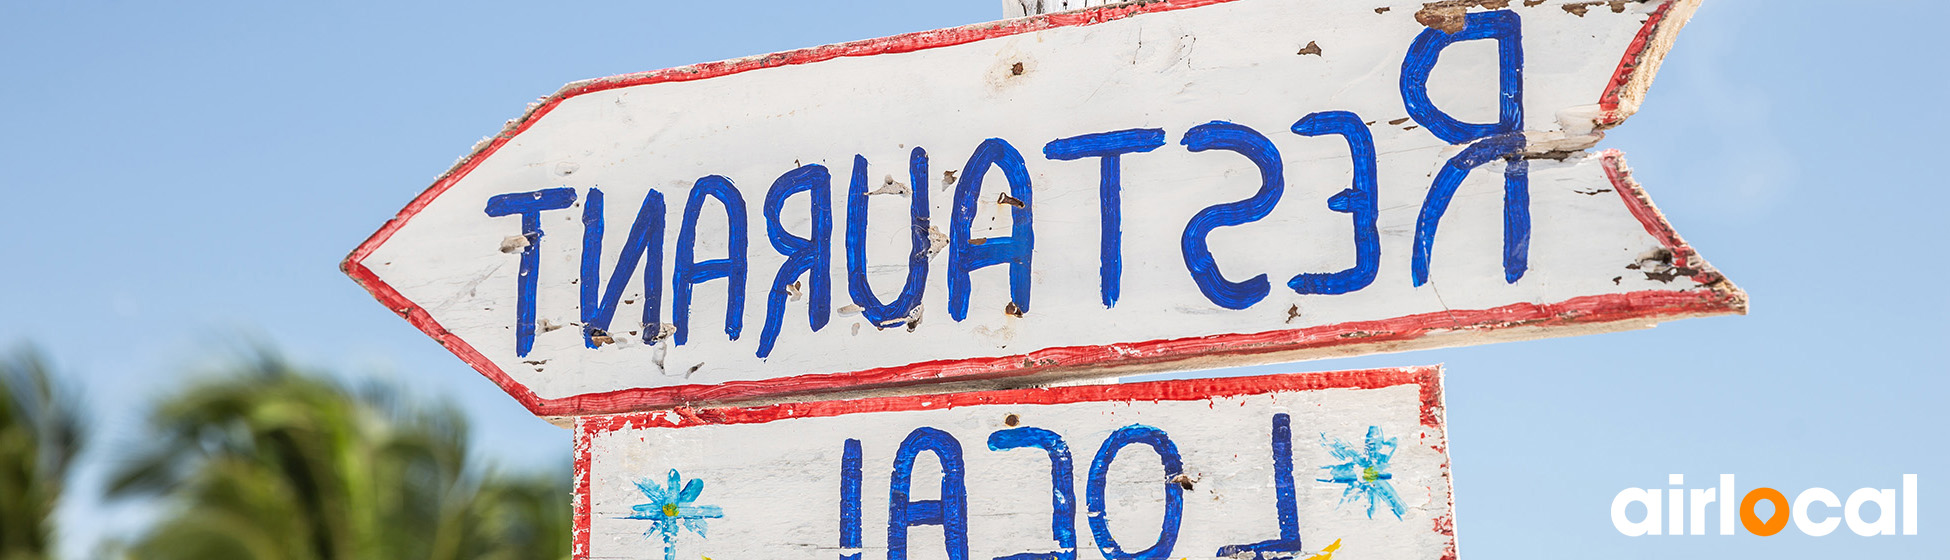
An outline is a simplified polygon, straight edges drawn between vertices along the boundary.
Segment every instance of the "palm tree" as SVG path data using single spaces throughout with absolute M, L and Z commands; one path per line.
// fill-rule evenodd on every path
M 507 479 L 468 465 L 467 423 L 451 406 L 416 406 L 374 386 L 353 390 L 300 370 L 264 352 L 229 375 L 210 378 L 156 405 L 148 424 L 147 443 L 131 454 L 110 482 L 111 497 L 163 497 L 170 505 L 169 514 L 127 548 L 131 556 L 161 560 L 239 558 L 278 560 L 565 558 L 569 549 L 567 477 Z
M 37 352 L 23 349 L 0 358 L 0 560 L 36 560 L 54 557 L 54 528 L 51 518 L 84 437 L 84 426 L 71 395 L 62 391 Z

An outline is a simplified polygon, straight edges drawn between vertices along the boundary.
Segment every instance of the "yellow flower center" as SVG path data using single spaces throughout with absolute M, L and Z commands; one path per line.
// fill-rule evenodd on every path
M 663 505 L 662 512 L 666 517 L 676 517 L 680 514 L 678 508 L 675 504 L 667 503 Z
M 1380 472 L 1373 467 L 1364 467 L 1362 474 L 1362 479 L 1366 482 L 1374 482 L 1380 480 Z

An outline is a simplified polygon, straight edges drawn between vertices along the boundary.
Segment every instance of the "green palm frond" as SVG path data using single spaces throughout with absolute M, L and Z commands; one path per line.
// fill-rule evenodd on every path
M 64 390 L 37 351 L 22 348 L 0 358 L 0 560 L 23 560 L 51 558 L 55 549 L 52 516 L 64 490 L 74 460 L 81 449 L 87 428 L 72 394 Z
M 444 404 L 424 405 L 376 384 L 350 388 L 297 368 L 269 353 L 260 353 L 226 373 L 212 376 L 157 404 L 150 418 L 146 445 L 125 454 L 108 487 L 113 498 L 164 498 L 172 504 L 171 515 L 130 546 L 130 555 L 142 558 L 245 558 L 305 560 L 382 559 L 565 558 L 568 548 L 568 492 L 566 475 L 547 479 L 502 479 L 469 464 L 467 421 L 455 408 Z

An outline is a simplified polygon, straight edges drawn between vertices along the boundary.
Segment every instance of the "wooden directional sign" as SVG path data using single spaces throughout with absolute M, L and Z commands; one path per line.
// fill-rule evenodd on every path
M 819 393 L 985 387 L 1196 366 L 1237 365 L 1648 327 L 1666 319 L 1744 312 L 1746 298 L 1673 233 L 1615 153 L 1587 150 L 1635 109 L 1696 0 L 1613 2 L 1456 1 L 1394 4 L 1319 0 L 1179 0 L 1125 4 L 570 84 L 481 145 L 349 256 L 342 267 L 379 299 L 544 416 L 656 409 L 685 403 L 781 401 Z
M 745 558 L 824 560 L 904 559 L 1113 560 L 1229 557 L 1242 559 L 1451 558 L 1455 545 L 1439 371 L 1435 367 L 916 396 L 704 410 L 690 409 L 577 419 L 576 558 L 658 559 Z

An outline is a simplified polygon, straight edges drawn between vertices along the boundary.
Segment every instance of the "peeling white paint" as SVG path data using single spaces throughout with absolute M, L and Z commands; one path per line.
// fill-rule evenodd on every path
M 902 443 L 929 429 L 953 439 L 965 475 L 967 558 L 984 559 L 1062 549 L 1052 530 L 1053 516 L 1075 527 L 1076 559 L 1102 558 L 1091 520 L 1101 518 L 1114 542 L 1129 553 L 1153 546 L 1164 526 L 1174 526 L 1176 537 L 1157 551 L 1161 558 L 1210 558 L 1226 546 L 1282 540 L 1280 475 L 1288 475 L 1299 543 L 1286 550 L 1268 550 L 1267 558 L 1307 558 L 1331 548 L 1338 558 L 1441 558 L 1455 553 L 1450 477 L 1436 368 L 1122 385 L 1113 397 L 1094 387 L 779 406 L 774 408 L 585 418 L 578 423 L 578 558 L 641 559 L 680 558 L 745 558 L 835 560 L 857 552 L 863 560 L 889 558 L 891 483 Z M 1072 516 L 1056 516 L 1054 463 L 1042 448 L 996 448 L 991 437 L 1012 430 L 1046 430 L 1061 438 L 1068 451 Z M 1143 443 L 1122 447 L 1105 463 L 1101 512 L 1092 507 L 1092 468 L 1112 434 L 1138 427 L 1162 431 L 1183 463 L 1180 472 L 1168 473 L 1160 453 Z M 683 527 L 667 542 L 655 516 L 637 512 L 663 508 L 642 486 L 667 487 L 673 469 L 685 487 L 695 480 L 699 491 L 681 504 L 704 531 Z M 910 471 L 910 501 L 940 500 L 945 463 L 937 453 L 919 452 Z M 906 559 L 945 560 L 944 528 L 938 523 L 907 528 Z M 1335 466 L 1351 462 L 1337 451 L 1378 463 L 1359 483 L 1338 482 Z M 858 502 L 844 495 L 848 439 L 859 441 Z M 849 542 L 842 512 L 850 501 L 859 513 L 859 542 Z M 1276 440 L 1289 446 L 1290 471 L 1276 467 Z M 1179 494 L 1183 509 L 1176 518 L 1167 517 L 1166 493 Z M 1285 422 L 1284 442 L 1274 437 L 1279 422 Z
M 544 415 L 584 414 L 706 402 L 797 398 L 793 394 L 1029 375 L 1017 383 L 1190 367 L 1233 365 L 1647 327 L 1661 319 L 1741 312 L 1746 299 L 1677 238 L 1633 185 L 1620 187 L 1622 164 L 1587 152 L 1629 111 L 1695 0 L 1637 2 L 1570 13 L 1562 2 L 1506 4 L 1522 23 L 1522 131 L 1529 171 L 1527 271 L 1513 283 L 1506 276 L 1503 160 L 1471 172 L 1440 219 L 1425 286 L 1411 278 L 1411 258 L 1434 174 L 1461 151 L 1409 116 L 1400 87 L 1404 56 L 1426 27 L 1423 3 L 1239 0 L 1181 9 L 1166 1 L 970 27 L 571 85 L 465 163 L 346 264 L 371 290 Z M 1035 244 L 1028 306 L 1014 301 L 1004 267 L 973 271 L 967 317 L 956 320 L 947 301 L 954 187 L 978 144 L 1003 138 L 1023 155 L 1032 185 Z M 535 320 L 552 326 L 584 325 L 582 206 L 593 188 L 608 197 L 598 282 L 606 289 L 639 204 L 654 190 L 665 198 L 658 327 L 622 337 L 643 319 L 645 300 L 619 304 L 609 334 L 616 342 L 588 349 L 583 328 L 539 329 L 527 356 L 517 351 L 519 260 L 531 249 L 537 257 Z M 832 173 L 831 316 L 817 333 L 809 327 L 810 289 L 789 290 L 776 345 L 766 357 L 758 351 L 774 279 L 785 259 L 768 241 L 763 209 L 768 187 L 789 169 L 816 163 Z M 704 281 L 694 292 L 686 343 L 645 343 L 676 323 L 671 276 L 686 199 L 697 179 L 726 176 L 743 195 L 750 238 L 741 335 L 726 335 L 727 281 Z M 1218 119 L 1246 126 L 1267 137 L 1280 154 L 1284 192 L 1265 219 L 1215 229 L 1206 237 L 1221 275 L 1233 283 L 1265 275 L 1271 293 L 1243 309 L 1228 309 L 1200 290 L 1183 251 L 1188 222 L 1204 211 L 1251 197 L 1260 185 L 1258 168 L 1235 152 L 1186 150 L 1187 131 Z M 1348 111 L 1367 124 L 1378 156 L 1379 268 L 1372 284 L 1343 295 L 1301 294 L 1285 286 L 1295 275 L 1345 270 L 1357 261 L 1350 215 L 1328 206 L 1351 183 L 1352 157 L 1343 137 L 1293 134 L 1295 121 L 1323 111 Z M 928 194 L 927 280 L 914 327 L 868 320 L 850 295 L 844 244 L 847 191 L 856 155 L 869 161 L 865 277 L 876 297 L 890 301 L 907 274 L 909 200 Z M 1102 302 L 1100 160 L 1053 161 L 1041 152 L 1052 139 L 1132 128 L 1162 129 L 1165 146 L 1121 157 L 1121 295 L 1112 309 Z M 1443 50 L 1427 87 L 1435 106 L 1465 123 L 1496 120 L 1499 66 L 1495 41 L 1473 39 Z M 541 213 L 544 234 L 530 240 L 519 216 L 489 217 L 482 209 L 491 196 L 571 188 L 578 205 Z M 1002 172 L 991 170 L 974 198 L 970 240 L 1009 237 L 1014 223 Z M 698 219 L 697 259 L 727 256 L 724 212 L 712 201 Z M 780 226 L 795 237 L 812 231 L 806 195 L 786 199 Z M 1625 268 L 1657 249 L 1677 255 L 1676 275 Z M 918 146 L 929 155 L 926 177 L 908 178 L 908 156 Z M 438 306 L 420 316 L 413 302 L 480 301 L 492 304 Z M 1484 8 L 1442 7 L 1443 23 Z M 639 267 L 626 293 L 647 294 Z M 1657 304 L 1667 297 L 1703 301 L 1699 306 Z M 683 378 L 651 374 L 668 362 Z M 546 373 L 520 364 L 549 359 Z

